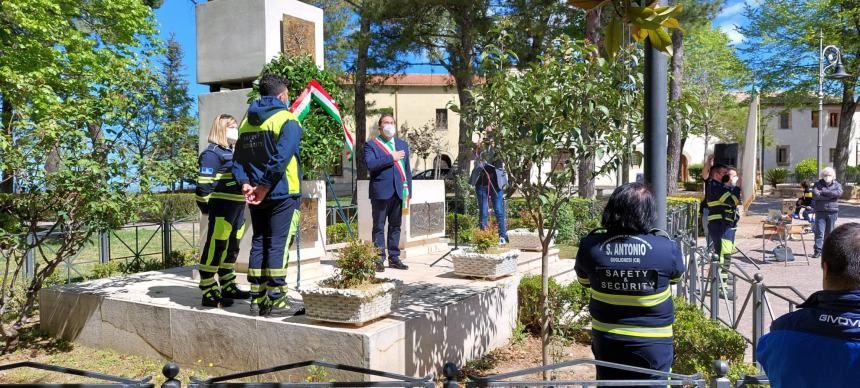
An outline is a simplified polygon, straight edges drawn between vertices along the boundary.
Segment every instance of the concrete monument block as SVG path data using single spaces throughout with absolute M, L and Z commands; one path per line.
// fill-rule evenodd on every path
M 400 246 L 404 257 L 430 254 L 445 250 L 444 244 L 440 244 L 440 240 L 445 234 L 445 189 L 443 180 L 413 180 L 412 195 L 409 214 L 402 219 Z M 357 190 L 359 239 L 372 241 L 372 225 L 371 202 L 369 198 L 369 180 L 359 180 Z
M 291 55 L 308 54 L 313 56 L 318 66 L 322 67 L 324 63 L 323 42 L 323 10 L 296 0 L 220 0 L 201 3 L 196 6 L 197 56 L 197 82 L 203 84 L 235 83 L 252 80 L 257 77 L 265 64 L 284 50 Z

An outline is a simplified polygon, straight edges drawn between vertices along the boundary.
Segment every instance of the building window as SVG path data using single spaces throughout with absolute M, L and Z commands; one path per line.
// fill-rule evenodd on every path
M 782 129 L 790 129 L 790 112 L 781 112 L 779 116 L 779 128 Z
M 811 111 L 811 120 L 812 128 L 818 128 L 819 126 L 819 112 L 817 111 Z
M 835 148 L 830 148 L 829 151 L 829 163 L 835 163 L 838 154 L 837 153 L 837 149 Z
M 832 128 L 837 128 L 839 125 L 839 113 L 837 112 L 830 112 L 829 115 L 828 125 Z
M 571 154 L 569 150 L 559 150 L 557 155 L 552 158 L 552 166 L 551 164 L 552 171 L 557 171 L 562 170 L 569 165 L 569 161 Z
M 448 130 L 448 113 L 447 109 L 436 109 L 436 118 L 435 122 L 437 130 Z
M 782 166 L 786 166 L 790 164 L 790 146 L 777 146 L 776 155 L 776 161 L 777 165 Z

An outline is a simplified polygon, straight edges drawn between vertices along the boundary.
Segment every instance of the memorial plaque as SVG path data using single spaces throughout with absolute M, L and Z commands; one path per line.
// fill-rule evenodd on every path
M 301 214 L 300 219 L 300 231 L 301 247 L 306 248 L 312 247 L 317 242 L 319 234 L 319 226 L 317 220 L 317 216 L 318 200 L 314 198 L 301 198 L 300 210 Z M 295 242 L 292 243 L 290 248 L 295 249 Z
M 293 57 L 309 55 L 316 61 L 315 38 L 315 26 L 313 22 L 308 21 L 284 14 L 282 24 L 282 51 L 285 56 Z
M 412 204 L 410 207 L 410 236 L 414 238 L 422 236 L 444 233 L 445 221 L 445 205 L 442 201 L 437 203 L 428 203 Z

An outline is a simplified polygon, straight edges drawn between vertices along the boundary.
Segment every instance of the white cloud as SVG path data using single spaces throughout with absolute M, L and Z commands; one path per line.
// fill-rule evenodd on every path
M 722 18 L 735 16 L 744 10 L 745 2 L 742 1 L 723 8 L 717 17 Z
M 734 24 L 725 24 L 720 26 L 719 25 L 719 29 L 729 37 L 731 44 L 735 45 L 741 43 L 745 39 L 744 35 L 739 32 Z

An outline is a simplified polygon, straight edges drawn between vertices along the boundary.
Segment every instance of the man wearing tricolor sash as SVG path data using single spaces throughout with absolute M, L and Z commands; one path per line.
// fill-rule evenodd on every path
M 410 167 L 408 146 L 404 141 L 395 137 L 396 129 L 394 117 L 390 114 L 385 114 L 378 120 L 379 136 L 367 141 L 364 147 L 364 160 L 370 174 L 369 195 L 371 201 L 373 225 L 372 232 L 374 244 L 379 250 L 380 258 L 376 267 L 377 272 L 383 272 L 386 252 L 390 268 L 407 270 L 409 267 L 401 262 L 399 245 L 402 216 L 408 214 L 412 183 L 412 173 Z M 387 240 L 384 232 L 386 221 L 388 225 Z

